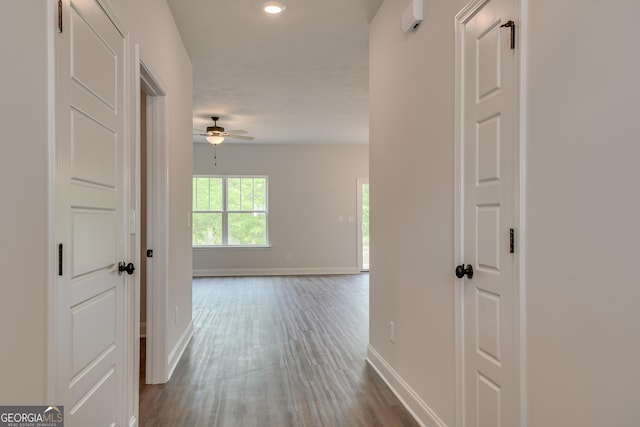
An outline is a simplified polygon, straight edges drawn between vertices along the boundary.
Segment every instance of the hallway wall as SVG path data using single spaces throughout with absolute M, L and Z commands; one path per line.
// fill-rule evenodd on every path
M 404 0 L 385 0 L 371 24 L 370 35 L 370 240 L 371 247 L 370 302 L 370 358 L 387 365 L 428 407 L 413 408 L 429 426 L 436 422 L 430 413 L 448 426 L 454 426 L 455 410 L 454 238 L 454 16 L 465 4 L 464 0 L 442 0 L 425 2 L 425 21 L 416 33 L 403 33 L 400 17 L 409 3 Z M 390 321 L 395 323 L 395 344 L 390 341 Z
M 638 122 L 640 99 L 640 56 L 636 54 L 640 28 L 635 21 L 640 14 L 640 3 L 631 0 L 567 1 L 524 0 L 523 4 L 524 104 L 523 148 L 526 156 L 521 172 L 526 179 L 523 197 L 524 219 L 519 235 L 524 241 L 523 287 L 526 295 L 524 317 L 523 420 L 530 427 L 637 425 L 640 414 L 637 398 L 640 394 L 640 341 L 638 337 L 640 289 L 632 270 L 640 256 L 640 215 Z M 399 389 L 425 425 L 456 426 L 456 394 L 454 284 L 454 17 L 467 1 L 431 0 L 425 3 L 425 22 L 415 34 L 402 33 L 399 22 L 407 1 L 385 0 L 371 25 L 370 40 L 371 75 L 370 116 L 371 248 L 370 355 Z M 389 321 L 395 321 L 396 341 L 389 341 Z
M 584 427 L 614 426 L 627 427 L 637 426 L 640 418 L 640 369 L 638 365 L 640 358 L 640 286 L 632 270 L 640 258 L 640 190 L 638 119 L 640 115 L 640 57 L 638 53 L 640 2 L 623 0 L 554 2 L 530 0 L 526 25 L 528 44 L 526 99 L 526 208 L 527 378 L 527 418 L 530 426 L 558 427 L 572 425 Z
M 0 55 L 3 59 L 0 87 L 0 126 L 2 130 L 0 164 L 0 195 L 2 199 L 0 213 L 0 237 L 3 247 L 0 259 L 2 297 L 0 299 L 0 334 L 3 349 L 0 353 L 0 375 L 3 384 L 0 388 L 0 403 L 9 404 L 45 403 L 47 390 L 46 382 L 48 318 L 48 289 L 53 276 L 53 265 L 49 263 L 51 254 L 50 227 L 48 215 L 51 165 L 49 159 L 51 145 L 48 140 L 48 86 L 47 41 L 49 17 L 43 3 L 18 0 L 7 0 L 2 3 L 3 15 L 8 17 L 0 28 Z
M 166 1 L 148 0 L 133 1 L 125 0 L 110 0 L 119 16 L 130 33 L 131 45 L 139 44 L 141 58 L 149 69 L 154 73 L 166 92 L 167 144 L 168 173 L 167 175 L 169 211 L 168 216 L 168 248 L 154 248 L 155 252 L 166 251 L 168 279 L 167 344 L 169 353 L 177 346 L 191 323 L 192 302 L 191 297 L 191 271 L 192 267 L 190 214 L 191 205 L 192 146 L 191 139 L 192 117 L 192 65 Z M 181 314 L 175 321 L 174 316 L 176 309 Z

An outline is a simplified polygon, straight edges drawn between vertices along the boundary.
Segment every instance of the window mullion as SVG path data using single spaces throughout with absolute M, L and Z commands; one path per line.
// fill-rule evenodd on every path
M 229 220 L 228 218 L 229 206 L 227 202 L 229 195 L 227 187 L 227 179 L 225 176 L 222 180 L 222 244 L 226 247 L 229 243 Z

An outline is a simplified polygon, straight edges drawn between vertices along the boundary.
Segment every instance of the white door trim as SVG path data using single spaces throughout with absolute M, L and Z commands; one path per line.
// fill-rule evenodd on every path
M 527 142 L 526 133 L 526 115 L 527 96 L 526 63 L 528 55 L 528 39 L 526 30 L 528 29 L 528 8 L 529 0 L 518 0 L 519 28 L 517 32 L 517 44 L 519 48 L 517 60 L 517 70 L 516 81 L 518 89 L 517 100 L 518 110 L 516 127 L 518 138 L 516 146 L 518 162 L 516 171 L 518 179 L 517 188 L 518 193 L 517 210 L 518 229 L 516 246 L 518 253 L 518 287 L 516 292 L 518 303 L 518 342 L 519 404 L 520 427 L 527 427 L 527 368 L 526 357 L 527 353 L 526 342 L 526 243 L 526 163 L 526 146 Z
M 525 174 L 526 159 L 525 144 L 525 100 L 526 88 L 524 75 L 526 54 L 526 39 L 523 22 L 526 15 L 527 0 L 517 0 L 517 14 L 513 19 L 516 23 L 517 69 L 516 75 L 517 105 L 519 110 L 516 114 L 516 134 L 518 138 L 515 144 L 517 162 L 515 166 L 516 188 L 516 253 L 518 268 L 515 294 L 517 303 L 516 314 L 518 335 L 516 349 L 516 381 L 519 427 L 526 427 L 526 375 L 525 309 L 526 305 L 525 280 Z M 464 88 L 462 75 L 464 55 L 462 48 L 464 33 L 464 25 L 490 0 L 472 0 L 455 16 L 455 106 L 454 185 L 455 191 L 454 266 L 462 264 L 464 251 L 464 213 L 463 187 L 464 177 L 463 162 L 464 120 L 462 98 Z M 456 385 L 456 427 L 466 427 L 464 415 L 465 402 L 464 381 L 464 281 L 455 279 L 452 273 L 455 295 L 455 347 Z
M 56 85 L 55 38 L 57 30 L 54 23 L 54 16 L 57 16 L 57 9 L 52 2 L 46 2 L 47 15 L 51 19 L 47 19 L 47 82 L 48 121 L 47 125 L 48 141 L 48 213 L 47 217 L 48 235 L 48 246 L 50 250 L 47 262 L 48 266 L 47 287 L 48 330 L 47 339 L 47 375 L 46 402 L 55 402 L 58 360 L 57 335 L 57 309 L 58 305 L 56 288 L 57 264 L 58 255 L 56 241 L 56 225 L 55 221 L 56 205 L 56 101 L 55 93 Z
M 154 256 L 147 266 L 147 318 L 146 322 L 147 338 L 146 380 L 149 385 L 168 382 L 169 372 L 169 360 L 167 340 L 168 273 L 168 194 L 169 190 L 168 179 L 168 147 L 166 139 L 166 107 L 164 86 L 142 58 L 139 45 L 135 45 L 135 86 L 136 105 L 140 105 L 140 90 L 144 89 L 148 95 L 147 110 L 147 189 L 148 200 L 147 237 L 147 247 L 154 249 Z M 140 150 L 140 128 L 141 124 L 139 108 L 136 108 L 136 149 L 139 156 Z M 137 208 L 138 212 L 140 205 L 139 195 L 140 177 L 137 176 Z M 138 323 L 140 316 L 140 307 L 139 302 L 136 306 Z M 138 335 L 139 343 L 139 325 L 135 325 Z M 140 244 L 138 235 L 137 242 L 138 249 Z M 147 262 L 146 258 L 138 262 Z

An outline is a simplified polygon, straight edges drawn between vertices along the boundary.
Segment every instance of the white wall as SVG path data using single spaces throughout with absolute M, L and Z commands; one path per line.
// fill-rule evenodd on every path
M 246 274 L 352 273 L 357 271 L 356 222 L 348 223 L 348 216 L 356 217 L 356 178 L 368 176 L 368 145 L 286 145 L 236 144 L 225 142 L 217 148 L 218 165 L 214 167 L 214 147 L 208 144 L 194 144 L 194 173 L 205 175 L 267 175 L 269 179 L 269 232 L 270 248 L 194 248 L 193 265 L 195 275 Z M 285 259 L 287 252 L 292 254 L 292 260 Z M 344 216 L 344 223 L 339 222 L 339 216 Z
M 370 346 L 439 418 L 448 425 L 453 426 L 455 418 L 454 265 L 454 16 L 464 5 L 464 1 L 425 1 L 425 22 L 416 33 L 406 34 L 401 31 L 400 18 L 408 3 L 404 0 L 385 0 L 370 27 L 370 199 L 372 263 L 370 279 Z M 395 322 L 396 332 L 395 344 L 389 341 L 389 321 Z
M 526 101 L 525 229 L 521 230 L 525 237 L 526 343 L 526 419 L 529 427 L 638 425 L 640 388 L 639 285 L 632 270 L 640 257 L 640 194 L 638 190 L 640 147 L 636 123 L 640 114 L 640 57 L 638 53 L 640 3 L 633 1 L 552 1 L 528 0 L 525 11 Z M 370 309 L 370 355 L 375 356 L 389 379 L 416 393 L 410 400 L 426 425 L 435 425 L 435 416 L 446 426 L 455 426 L 454 305 L 454 108 L 454 17 L 467 1 L 431 0 L 425 3 L 425 23 L 413 36 L 400 32 L 400 15 L 409 2 L 402 0 L 385 0 L 372 24 L 370 33 L 371 125 L 370 157 L 372 262 Z M 389 342 L 389 320 L 396 322 L 396 344 Z
M 528 17 L 527 100 L 527 270 L 526 279 L 527 301 L 528 418 L 531 426 L 627 426 L 638 426 L 640 422 L 640 281 L 633 271 L 640 258 L 640 141 L 638 130 L 640 115 L 640 57 L 638 53 L 640 5 L 638 1 L 613 0 L 605 2 L 576 0 L 553 2 L 530 0 Z
M 44 404 L 46 400 L 47 281 L 53 274 L 48 268 L 48 257 L 53 248 L 49 247 L 48 200 L 49 170 L 47 132 L 47 31 L 48 17 L 43 3 L 18 0 L 2 2 L 4 22 L 0 29 L 0 55 L 2 62 L 0 85 L 0 127 L 1 131 L 0 156 L 0 240 L 2 247 L 0 258 L 0 288 L 2 292 L 0 299 L 0 337 L 2 344 L 0 355 L 0 403 L 5 404 Z
M 130 34 L 131 43 L 140 45 L 141 58 L 159 81 L 166 93 L 168 158 L 169 236 L 169 244 L 167 248 L 153 248 L 154 252 L 167 251 L 169 279 L 168 300 L 168 351 L 173 349 L 191 322 L 192 303 L 191 298 L 191 231 L 187 221 L 191 206 L 192 146 L 191 138 L 192 118 L 192 66 L 170 10 L 165 1 L 149 0 L 134 1 L 124 0 L 111 0 L 119 17 Z M 179 309 L 178 323 L 174 322 L 175 307 Z

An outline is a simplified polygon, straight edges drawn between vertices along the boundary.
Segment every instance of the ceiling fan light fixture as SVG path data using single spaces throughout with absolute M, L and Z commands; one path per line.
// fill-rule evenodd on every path
M 214 145 L 217 145 L 223 142 L 225 138 L 221 136 L 207 136 L 206 139 L 208 142 Z
M 269 14 L 275 15 L 280 13 L 285 10 L 286 6 L 282 3 L 273 1 L 269 1 L 269 2 L 264 3 L 263 8 L 264 11 Z

